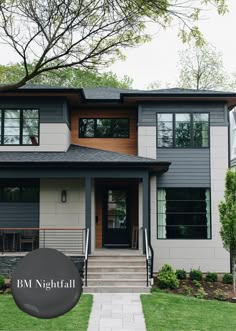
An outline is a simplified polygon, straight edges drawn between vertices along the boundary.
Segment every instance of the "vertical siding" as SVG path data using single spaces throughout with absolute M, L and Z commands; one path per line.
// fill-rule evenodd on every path
M 22 227 L 39 227 L 39 203 L 21 202 L 1 202 L 0 205 L 0 227 L 7 227 L 11 228 Z

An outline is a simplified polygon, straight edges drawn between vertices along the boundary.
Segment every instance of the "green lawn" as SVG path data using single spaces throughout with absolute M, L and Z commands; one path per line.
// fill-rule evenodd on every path
M 82 295 L 82 296 L 78 304 L 70 311 L 64 315 L 53 319 L 48 320 L 44 320 L 32 317 L 19 310 L 15 304 L 13 299 L 11 295 L 0 295 L 0 330 L 9 331 L 41 331 L 39 330 L 48 331 L 61 331 L 59 330 L 68 331 L 87 331 L 89 317 L 91 309 L 92 303 L 92 295 Z
M 236 304 L 212 300 L 210 301 L 193 298 L 177 295 L 168 294 L 160 291 L 156 291 L 149 295 L 142 295 L 141 299 L 147 327 L 147 331 L 224 331 L 231 331 L 236 330 Z

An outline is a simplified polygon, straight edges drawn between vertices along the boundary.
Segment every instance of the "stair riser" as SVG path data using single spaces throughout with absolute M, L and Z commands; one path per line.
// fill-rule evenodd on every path
M 109 280 L 111 281 L 103 280 L 94 280 L 88 279 L 87 282 L 88 286 L 108 286 L 106 287 L 113 286 L 145 286 L 146 284 L 145 280 L 135 281 L 130 281 L 124 280 L 126 281 L 118 280 Z
M 88 261 L 101 261 L 105 260 L 118 261 L 144 261 L 142 262 L 146 261 L 146 258 L 142 256 L 134 256 L 136 257 L 130 256 L 89 256 L 88 259 Z
M 88 269 L 88 275 L 91 272 L 103 273 L 110 272 L 115 272 L 113 273 L 120 272 L 129 272 L 133 273 L 138 272 L 144 272 L 145 268 L 141 267 L 129 267 L 131 268 L 123 267 L 93 267 L 89 266 Z
M 98 273 L 94 274 L 92 273 L 88 273 L 88 278 L 91 279 L 122 279 L 120 280 L 125 279 L 146 279 L 146 274 L 128 273 L 119 273 L 121 274 L 114 272 L 113 274 L 113 272 L 108 274 L 104 273 Z
M 104 288 L 98 287 L 93 288 L 89 287 L 87 287 L 83 289 L 84 294 L 85 293 L 150 293 L 150 288 L 146 287 L 139 288 L 135 288 L 129 287 L 130 288 L 124 287 L 126 288 L 119 287 L 121 288 L 109 287 Z

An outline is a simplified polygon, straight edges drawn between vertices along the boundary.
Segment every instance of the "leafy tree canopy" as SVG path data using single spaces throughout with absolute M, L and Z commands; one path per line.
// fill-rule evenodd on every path
M 10 45 L 19 58 L 18 62 L 22 62 L 24 66 L 24 73 L 20 80 L 13 84 L 2 85 L 0 90 L 15 88 L 22 86 L 35 77 L 45 72 L 69 67 L 92 68 L 111 63 L 118 57 L 122 57 L 121 50 L 125 47 L 136 46 L 151 39 L 146 32 L 146 25 L 151 22 L 158 27 L 169 27 L 177 21 L 180 25 L 179 35 L 185 43 L 194 37 L 198 44 L 202 43 L 202 35 L 197 26 L 197 22 L 200 18 L 202 11 L 207 8 L 214 7 L 220 15 L 227 11 L 226 0 L 115 0 L 19 0 L 0 0 L 0 42 Z

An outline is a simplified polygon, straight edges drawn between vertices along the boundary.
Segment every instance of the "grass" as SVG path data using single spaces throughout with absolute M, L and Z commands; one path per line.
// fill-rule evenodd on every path
M 78 304 L 70 311 L 64 315 L 53 319 L 45 320 L 32 317 L 26 314 L 19 309 L 15 304 L 13 299 L 11 295 L 0 295 L 0 330 L 9 331 L 51 331 L 61 331 L 59 330 L 68 331 L 76 331 L 87 331 L 88 326 L 88 322 L 92 304 L 92 295 L 82 295 L 82 296 Z
M 222 302 L 214 300 L 201 300 L 194 298 L 165 293 L 157 290 L 150 295 L 142 295 L 141 298 L 147 329 L 147 331 L 217 331 L 229 331 L 236 330 L 236 304 L 226 302 Z

